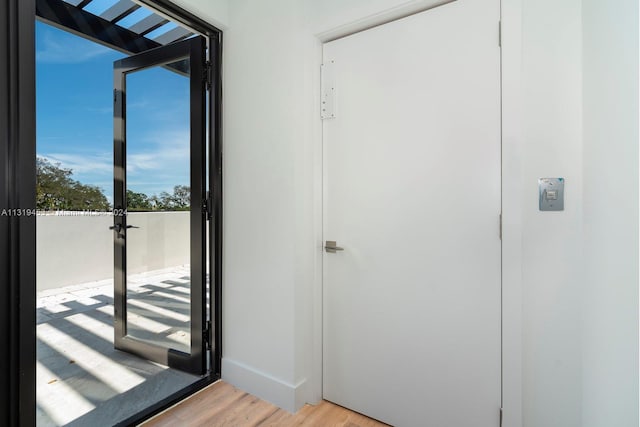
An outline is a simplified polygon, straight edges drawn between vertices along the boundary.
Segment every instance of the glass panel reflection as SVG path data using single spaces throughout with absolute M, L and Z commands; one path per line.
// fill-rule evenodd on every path
M 127 273 L 127 335 L 158 345 L 188 353 L 191 341 L 190 302 L 190 155 L 189 60 L 185 59 L 160 67 L 154 67 L 128 74 L 126 78 L 127 139 L 126 143 L 127 185 L 126 189 L 127 209 L 126 253 Z

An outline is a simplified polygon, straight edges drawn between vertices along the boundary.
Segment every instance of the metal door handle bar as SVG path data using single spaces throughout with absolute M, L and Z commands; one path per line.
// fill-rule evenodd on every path
M 337 242 L 335 241 L 326 241 L 324 248 L 328 253 L 334 253 L 338 251 L 342 251 L 345 249 L 337 246 Z
M 111 230 L 115 230 L 118 232 L 120 232 L 123 228 L 121 224 L 117 224 L 113 226 L 110 226 L 109 229 Z M 134 228 L 139 228 L 141 227 L 131 225 L 127 225 L 126 227 L 127 229 Z

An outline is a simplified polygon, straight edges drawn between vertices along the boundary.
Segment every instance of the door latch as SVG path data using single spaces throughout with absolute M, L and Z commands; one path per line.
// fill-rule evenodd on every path
M 345 249 L 337 246 L 337 242 L 335 241 L 326 241 L 324 248 L 325 249 L 327 253 L 335 253 L 338 251 L 342 251 Z

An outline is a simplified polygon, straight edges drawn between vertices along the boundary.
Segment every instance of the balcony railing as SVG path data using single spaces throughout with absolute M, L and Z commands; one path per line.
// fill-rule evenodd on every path
M 37 287 L 38 291 L 113 278 L 114 232 L 108 228 L 113 225 L 113 217 L 109 215 L 79 215 L 71 213 L 59 215 L 38 215 L 36 220 L 37 232 Z M 189 264 L 189 212 L 136 212 L 128 214 L 127 223 L 137 227 L 128 230 L 128 257 L 127 262 L 129 274 L 159 270 Z

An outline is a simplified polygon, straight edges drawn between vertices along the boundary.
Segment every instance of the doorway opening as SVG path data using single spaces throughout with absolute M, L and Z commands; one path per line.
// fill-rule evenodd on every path
M 37 147 L 36 268 L 36 422 L 37 426 L 127 425 L 145 417 L 219 378 L 220 368 L 220 207 L 220 31 L 165 1 L 93 0 L 36 0 Z

